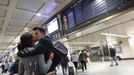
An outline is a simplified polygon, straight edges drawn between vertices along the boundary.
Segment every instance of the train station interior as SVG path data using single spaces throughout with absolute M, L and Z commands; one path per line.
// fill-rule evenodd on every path
M 134 0 L 0 0 L 0 69 L 3 63 L 8 63 L 8 65 L 13 65 L 13 64 L 16 60 L 22 58 L 18 56 L 19 51 L 17 47 L 20 42 L 20 38 L 24 33 L 29 32 L 33 32 L 33 28 L 36 27 L 40 27 L 46 31 L 45 35 L 50 37 L 49 38 L 51 39 L 52 43 L 56 41 L 59 41 L 66 46 L 67 49 L 68 65 L 67 69 L 66 74 L 63 73 L 64 70 L 62 68 L 60 64 L 56 67 L 55 74 L 50 74 L 51 75 L 133 75 L 134 59 Z M 82 71 L 80 60 L 80 56 L 83 50 L 84 52 L 85 50 L 85 54 L 87 54 L 87 62 L 86 60 L 87 69 L 84 71 Z M 77 53 L 79 57 L 78 62 L 78 71 L 73 63 L 72 55 Z M 116 60 L 119 63 L 111 66 L 112 61 L 111 56 L 111 49 L 112 47 L 115 51 L 115 59 L 112 60 Z M 9 69 L 6 73 L 2 73 L 2 69 L 1 68 L 0 70 L 0 75 L 11 75 Z M 72 65 L 73 69 L 74 70 L 70 69 L 70 64 Z M 16 74 L 12 74 L 15 75 L 19 75 L 18 73 Z M 34 74 L 29 74 L 32 75 L 36 75 Z M 9 68 L 12 66 L 8 67 Z M 41 74 L 44 75 L 46 74 Z

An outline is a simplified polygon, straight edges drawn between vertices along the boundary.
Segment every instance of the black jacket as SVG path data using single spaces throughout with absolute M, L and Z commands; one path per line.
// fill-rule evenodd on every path
M 37 55 L 44 54 L 44 56 L 46 61 L 46 63 L 51 52 L 54 52 L 54 59 L 52 60 L 52 64 L 48 72 L 50 72 L 54 70 L 55 70 L 56 66 L 61 62 L 62 58 L 60 55 L 55 49 L 51 41 L 47 35 L 46 37 L 42 38 L 34 48 L 34 50 L 31 50 L 27 52 L 23 51 L 25 52 L 20 52 L 19 51 L 18 56 L 22 57 L 31 56 Z
M 110 48 L 110 55 L 111 57 L 115 57 L 116 56 L 116 52 L 115 48 Z

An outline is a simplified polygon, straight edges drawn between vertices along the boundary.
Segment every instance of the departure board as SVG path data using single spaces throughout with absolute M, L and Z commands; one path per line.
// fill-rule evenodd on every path
M 97 16 L 103 13 L 107 12 L 107 8 L 106 4 L 107 4 L 105 0 L 100 0 L 102 1 L 94 0 L 96 1 L 92 2 L 92 6 L 93 10 L 92 8 L 93 12 L 93 15 L 96 16 Z
M 65 15 L 63 16 L 61 16 L 63 20 L 63 23 L 64 27 L 63 27 L 66 32 L 70 32 L 74 30 L 78 30 L 77 29 L 82 27 L 84 24 L 85 26 L 88 25 L 84 23 L 92 23 L 107 17 L 119 12 L 131 7 L 134 6 L 134 0 L 75 0 L 77 1 L 71 4 L 71 5 L 64 9 L 62 13 L 60 14 L 64 15 L 63 14 Z
M 69 10 L 67 13 L 67 17 L 68 25 L 68 29 L 69 29 L 75 26 L 74 14 L 72 10 Z
M 74 13 L 75 11 L 74 15 L 75 13 L 75 19 L 76 25 L 77 25 L 83 22 L 83 18 L 82 11 L 81 4 L 77 4 L 74 8 Z
M 118 6 L 119 8 L 122 3 L 123 5 L 123 0 L 106 0 L 108 9 L 109 11 L 112 10 L 118 9 Z
M 83 0 L 82 7 L 83 19 L 85 21 L 86 21 L 92 18 L 93 16 L 92 6 L 91 2 L 93 1 L 90 0 L 85 0 L 84 2 Z

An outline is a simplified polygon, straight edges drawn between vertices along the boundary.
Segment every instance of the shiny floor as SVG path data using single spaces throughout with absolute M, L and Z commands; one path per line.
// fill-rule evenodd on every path
M 112 67 L 110 66 L 110 62 L 96 62 L 88 64 L 88 70 L 87 70 L 83 72 L 80 70 L 78 71 L 76 75 L 134 75 L 134 60 L 123 60 L 125 61 L 120 61 L 118 66 L 114 66 Z M 57 75 L 62 75 L 62 71 L 61 73 L 60 69 Z M 2 74 L 5 75 L 9 75 L 7 74 Z M 1 73 L 0 75 L 2 75 Z
M 110 66 L 110 62 L 100 62 L 92 63 L 88 64 L 88 70 L 83 72 L 80 70 L 78 71 L 76 75 L 134 75 L 134 60 L 123 60 L 125 61 L 120 61 L 118 66 L 114 66 L 112 67 Z M 58 75 L 62 75 L 60 72 Z

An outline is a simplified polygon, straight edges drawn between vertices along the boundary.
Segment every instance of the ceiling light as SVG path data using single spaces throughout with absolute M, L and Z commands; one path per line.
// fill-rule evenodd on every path
M 29 28 L 24 28 L 26 30 Z
M 76 37 L 80 37 L 82 34 L 83 33 L 80 32 L 76 33 Z
M 63 41 L 67 41 L 68 39 L 67 38 L 63 38 Z
M 134 35 L 134 33 L 131 33 L 131 35 Z
M 105 33 L 101 33 L 101 35 L 109 36 L 120 37 L 127 38 L 128 36 L 115 34 Z
M 97 2 L 98 3 L 103 1 L 105 0 L 96 0 Z
M 69 44 L 100 44 L 100 42 L 72 42 Z
M 24 28 L 24 32 L 28 32 L 30 30 L 28 28 Z
M 41 16 L 41 14 L 39 13 L 37 13 L 36 16 Z

